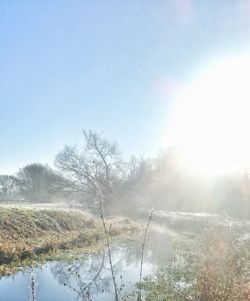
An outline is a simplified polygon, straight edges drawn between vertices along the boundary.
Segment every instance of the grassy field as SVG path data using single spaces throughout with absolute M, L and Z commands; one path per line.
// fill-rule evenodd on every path
M 12 273 L 16 268 L 41 258 L 61 254 L 66 254 L 71 250 L 78 251 L 83 253 L 96 248 L 100 245 L 103 239 L 103 229 L 100 222 L 95 218 L 81 211 L 73 210 L 69 211 L 57 210 L 41 210 L 14 208 L 6 208 L 0 207 L 0 275 L 4 275 Z M 117 237 L 128 234 L 135 233 L 138 228 L 127 219 L 117 218 L 108 220 L 107 228 L 111 237 Z

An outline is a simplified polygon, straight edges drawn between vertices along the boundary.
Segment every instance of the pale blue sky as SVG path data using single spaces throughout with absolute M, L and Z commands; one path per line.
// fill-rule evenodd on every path
M 145 154 L 146 156 L 156 154 L 167 138 L 165 132 L 172 105 L 171 91 L 188 82 L 207 60 L 224 53 L 241 51 L 249 47 L 250 35 L 250 1 L 232 1 L 150 0 L 103 1 L 71 0 L 42 0 L 38 1 L 18 0 L 0 0 L 0 173 L 11 173 L 31 162 L 53 163 L 54 156 L 67 144 L 81 143 L 81 129 L 92 129 L 103 132 L 106 137 L 117 141 L 126 154 Z

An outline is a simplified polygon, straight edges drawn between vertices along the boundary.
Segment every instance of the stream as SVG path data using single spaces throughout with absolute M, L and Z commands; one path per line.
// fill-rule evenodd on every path
M 88 287 L 92 301 L 109 301 L 114 300 L 114 292 L 108 258 L 105 252 L 97 254 L 91 254 L 83 259 L 72 262 L 64 261 L 60 261 L 48 262 L 33 270 L 29 269 L 11 276 L 0 278 L 0 301 L 26 301 L 31 300 L 31 273 L 34 275 L 36 291 L 36 301 L 67 301 L 84 300 L 81 296 L 81 289 Z M 114 271 L 118 287 L 122 289 L 120 293 L 122 295 L 133 290 L 135 285 L 139 279 L 140 271 L 142 240 L 119 243 L 121 244 L 112 244 L 112 258 Z M 167 259 L 172 256 L 174 251 L 173 244 L 176 234 L 165 229 L 157 226 L 150 230 L 146 245 L 143 267 L 143 276 L 149 275 L 155 272 L 159 266 L 163 266 Z

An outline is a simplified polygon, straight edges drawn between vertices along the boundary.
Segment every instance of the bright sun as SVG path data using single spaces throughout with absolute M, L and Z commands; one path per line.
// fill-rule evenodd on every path
M 176 146 L 186 165 L 194 171 L 211 174 L 216 174 L 230 172 L 249 167 L 250 159 L 250 55 L 247 56 L 223 58 L 218 62 L 212 64 L 196 78 L 188 88 L 182 90 L 176 98 L 176 103 L 169 133 L 172 145 Z

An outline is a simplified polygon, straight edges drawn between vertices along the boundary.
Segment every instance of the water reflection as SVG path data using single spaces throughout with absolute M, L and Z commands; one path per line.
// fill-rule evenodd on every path
M 48 301 L 59 301 L 87 300 L 87 292 L 89 292 L 93 301 L 109 301 L 114 299 L 113 293 L 113 286 L 107 254 L 103 252 L 97 254 L 93 254 L 84 259 L 72 262 L 64 262 L 66 261 L 48 263 L 40 268 L 34 270 L 37 276 L 39 287 L 38 296 L 37 300 Z M 137 242 L 121 243 L 112 247 L 112 255 L 113 265 L 118 287 L 122 288 L 121 294 L 131 291 L 134 285 L 139 279 L 139 272 L 141 256 L 141 242 L 139 239 Z M 168 232 L 157 229 L 151 229 L 148 239 L 145 254 L 143 268 L 143 276 L 156 272 L 157 267 L 165 264 L 167 259 L 173 254 L 173 238 Z M 28 300 L 29 272 L 25 273 L 19 273 L 12 278 L 7 277 L 0 279 L 0 300 L 7 301 L 13 301 Z

